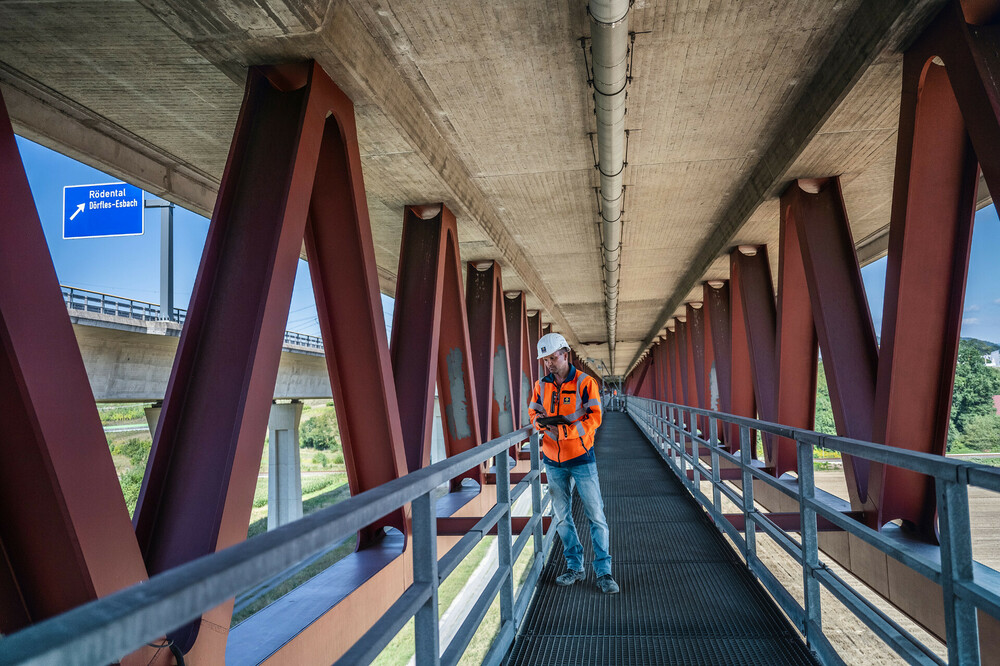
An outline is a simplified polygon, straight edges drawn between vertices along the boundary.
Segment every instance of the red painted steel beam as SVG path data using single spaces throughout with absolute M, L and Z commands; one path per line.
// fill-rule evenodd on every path
M 817 386 L 818 345 L 803 261 L 795 225 L 788 221 L 786 206 L 782 205 L 780 211 L 778 292 L 777 296 L 776 367 L 776 419 L 779 424 L 813 431 L 815 420 L 815 402 Z M 776 476 L 797 471 L 797 450 L 794 440 L 782 437 L 775 437 L 776 455 L 773 462 Z
M 351 492 L 354 496 L 406 474 L 407 469 L 396 394 L 387 339 L 357 138 L 353 103 L 316 66 L 316 74 L 329 89 L 329 109 L 332 114 L 325 122 L 322 144 L 311 199 L 305 239 L 311 277 L 342 440 Z M 398 510 L 363 531 L 359 540 L 359 549 L 377 537 L 381 526 L 393 526 L 406 533 L 404 511 Z M 327 112 L 321 107 L 318 113 L 325 118 Z
M 732 351 L 730 301 L 729 281 L 721 281 L 715 285 L 706 284 L 703 293 L 706 324 L 711 341 L 712 352 L 711 357 L 713 364 L 718 392 L 718 404 L 712 407 L 724 413 L 732 413 Z M 733 452 L 738 448 L 739 437 L 734 437 L 723 427 L 719 433 L 728 451 Z
M 72 329 L 5 106 L 0 97 L 0 281 L 0 403 L 4 408 L 0 427 L 0 571 L 0 632 L 9 633 L 145 579 L 147 574 L 134 534 L 75 335 Z
M 522 427 L 529 424 L 528 405 L 531 395 L 533 383 L 531 375 L 531 366 L 535 365 L 529 344 L 527 317 L 524 292 L 518 292 L 506 295 L 505 312 L 509 356 L 509 365 L 512 384 L 512 403 L 515 409 L 517 427 Z
M 730 412 L 735 415 L 756 418 L 757 414 L 753 375 L 751 368 L 751 357 L 743 303 L 743 277 L 740 263 L 737 259 L 741 254 L 737 248 L 730 253 L 730 337 Z M 735 426 L 729 426 L 727 432 L 732 450 L 738 449 L 739 437 L 739 429 Z M 752 446 L 752 456 L 756 458 L 756 446 Z M 751 432 L 751 441 L 755 440 L 756 434 Z
M 704 379 L 704 385 L 702 389 L 702 403 L 709 409 L 718 411 L 720 407 L 718 399 L 718 385 L 716 377 L 712 325 L 707 300 L 707 291 L 712 288 L 705 284 L 703 288 L 702 314 L 703 336 L 703 367 L 702 372 Z
M 473 362 L 473 373 L 476 379 L 476 394 L 481 435 L 484 442 L 515 430 L 512 409 L 504 308 L 504 299 L 499 268 L 493 261 L 481 263 L 482 269 L 470 262 L 467 269 L 466 292 L 466 303 Z
M 719 468 L 719 479 L 723 481 L 740 481 L 742 478 L 742 470 L 736 467 Z M 694 476 L 694 470 L 691 469 L 686 470 L 686 475 L 688 480 L 693 480 Z M 699 447 L 699 452 L 705 454 L 710 454 L 710 451 L 704 447 Z
M 758 246 L 754 255 L 748 255 L 738 250 L 735 259 L 739 269 L 741 284 L 740 295 L 750 360 L 751 374 L 757 409 L 762 420 L 774 422 L 777 418 L 776 388 L 777 384 L 775 343 L 776 337 L 776 309 L 769 260 L 766 246 Z M 778 452 L 773 437 L 765 433 L 763 438 L 765 459 L 769 467 L 774 467 Z
M 136 535 L 152 575 L 245 540 L 274 384 L 291 293 L 315 173 L 324 120 L 313 110 L 320 95 L 312 95 L 311 71 L 303 82 L 295 68 L 284 70 L 251 69 L 247 89 L 166 394 L 135 516 Z M 201 633 L 205 633 L 204 650 L 221 656 L 232 603 L 169 635 L 187 653 Z M 199 632 L 203 624 L 218 628 L 218 632 Z
M 633 371 L 634 380 L 629 392 L 631 395 L 642 396 L 646 377 L 650 367 L 650 359 L 648 357 L 643 360 L 638 368 Z
M 875 399 L 874 441 L 920 452 L 941 454 L 945 452 L 978 180 L 978 162 L 948 75 L 958 71 L 933 64 L 932 58 L 939 55 L 937 35 L 945 42 L 956 36 L 954 28 L 941 30 L 941 18 L 904 56 L 903 91 L 901 104 L 878 376 Z M 936 535 L 934 485 L 929 477 L 885 466 L 871 478 L 871 492 L 877 505 L 879 526 L 900 517 L 930 539 Z M 1000 142 L 985 146 L 984 155 L 995 152 Z M 998 123 L 994 109 L 989 109 L 994 129 Z
M 391 351 L 395 384 L 408 467 L 411 472 L 429 464 L 435 388 L 437 384 L 447 456 L 451 456 L 478 446 L 481 442 L 474 396 L 470 344 L 465 310 L 455 216 L 443 204 L 405 207 L 393 321 Z M 480 481 L 477 467 L 473 476 Z
M 251 68 L 246 92 L 159 423 L 135 518 L 136 534 L 150 573 L 160 572 L 245 539 L 283 337 L 299 251 L 304 235 L 352 493 L 366 491 L 405 473 L 406 465 L 380 298 L 352 104 L 316 64 Z M 198 659 L 220 659 L 229 623 L 231 601 L 170 636 L 185 652 L 199 639 Z M 375 538 L 375 528 L 387 524 L 406 530 L 402 510 L 366 530 L 359 543 Z M 198 633 L 203 622 L 212 630 Z
M 823 181 L 793 183 L 781 197 L 781 206 L 788 223 L 796 229 L 818 339 L 838 434 L 865 441 L 871 441 L 878 367 L 878 346 L 838 177 Z M 872 509 L 873 505 L 866 506 L 870 462 L 844 455 L 844 467 L 851 504 L 855 510 Z
M 542 334 L 541 319 L 541 313 L 535 310 L 534 314 L 528 314 L 527 318 L 528 332 L 528 340 L 529 356 L 532 374 L 531 380 L 532 385 L 542 377 L 544 373 L 541 364 L 537 359 L 537 344 Z
M 437 536 L 463 536 L 472 530 L 481 518 L 477 517 L 445 517 L 437 519 Z M 525 516 L 512 516 L 511 520 L 512 534 L 521 534 L 525 529 L 530 518 Z M 552 516 L 542 516 L 543 531 L 547 531 L 551 524 Z M 493 526 L 486 534 L 497 535 L 497 527 Z
M 678 370 L 676 366 L 676 336 L 673 330 L 668 329 L 665 334 L 664 347 L 664 357 L 668 381 L 666 385 L 666 401 L 673 403 L 677 403 L 676 392 Z
M 705 360 L 705 340 L 706 336 L 703 304 L 697 304 L 687 303 L 686 307 L 689 342 L 689 394 L 695 407 L 704 408 L 708 405 L 705 393 L 706 389 Z M 707 437 L 708 431 L 708 420 L 704 417 L 699 417 L 697 421 L 699 430 Z
M 669 380 L 669 366 L 667 358 L 667 351 L 665 339 L 661 338 L 656 345 L 657 377 L 657 389 L 656 400 L 663 401 L 667 399 L 667 388 Z
M 687 322 L 678 319 L 675 326 L 676 346 L 675 345 L 676 359 L 676 366 L 679 370 L 678 395 L 680 399 L 678 403 L 689 406 L 693 406 L 690 393 L 691 380 L 689 376 L 691 368 L 688 358 L 689 354 L 688 331 Z
M 660 399 L 664 401 L 671 401 L 671 385 L 673 380 L 671 375 L 670 354 L 671 353 L 667 337 L 670 331 L 663 334 L 660 344 L 661 380 L 661 395 Z

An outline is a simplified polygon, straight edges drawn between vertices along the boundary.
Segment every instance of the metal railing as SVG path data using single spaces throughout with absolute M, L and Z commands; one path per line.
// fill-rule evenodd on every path
M 143 321 L 157 321 L 166 319 L 159 304 L 61 285 L 64 302 L 69 310 L 73 310 Z M 323 350 L 323 343 L 321 337 L 286 330 L 283 345 Z M 173 316 L 171 320 L 183 325 L 186 319 L 186 309 L 173 308 Z
M 500 600 L 500 629 L 483 663 L 498 665 L 513 641 L 540 575 L 553 530 L 543 535 L 542 513 L 549 501 L 542 493 L 538 435 L 530 435 L 530 472 L 511 488 L 507 450 L 529 438 L 531 429 L 526 427 L 393 481 L 244 542 L 157 575 L 148 580 L 39 623 L 0 640 L 0 664 L 62 665 L 109 663 L 201 615 L 212 608 L 411 502 L 412 510 L 411 537 L 413 582 L 381 617 L 335 664 L 367 664 L 373 660 L 411 617 L 415 619 L 416 664 L 421 665 L 456 664 L 497 596 Z M 431 494 L 436 488 L 493 457 L 496 461 L 497 502 L 494 507 L 439 560 L 437 552 L 435 503 Z M 442 655 L 438 625 L 438 587 L 495 525 L 500 565 Z M 532 515 L 516 541 L 512 535 L 511 505 L 530 488 Z M 526 580 L 515 597 L 513 567 L 531 537 L 535 547 Z
M 977 608 L 1000 619 L 1000 574 L 973 561 L 968 495 L 970 485 L 1000 493 L 1000 469 L 869 443 L 686 406 L 629 396 L 626 406 L 631 416 L 719 527 L 736 543 L 752 573 L 761 581 L 803 635 L 823 664 L 843 663 L 823 633 L 819 586 L 825 587 L 909 664 L 944 664 L 936 654 L 869 601 L 819 559 L 818 516 L 853 535 L 942 586 L 949 663 L 980 664 Z M 817 499 L 814 481 L 813 454 L 816 446 L 931 476 L 935 479 L 940 533 L 940 549 L 898 541 L 870 528 Z M 751 430 L 795 440 L 799 473 L 797 483 L 785 484 L 751 463 Z M 758 529 L 776 542 L 802 566 L 804 589 L 801 606 L 756 555 L 756 533 Z M 756 508 L 752 481 L 761 481 L 796 500 L 800 508 L 800 535 L 797 539 Z M 732 424 L 739 428 L 740 448 L 734 456 L 719 444 L 718 423 Z M 726 519 L 721 508 L 722 495 L 742 509 L 745 535 Z M 719 472 L 722 460 L 740 469 L 740 488 L 724 483 Z M 701 479 L 711 482 L 712 498 L 701 492 Z M 698 434 L 697 422 L 708 423 L 708 438 Z M 712 465 L 708 467 L 700 455 L 706 447 Z

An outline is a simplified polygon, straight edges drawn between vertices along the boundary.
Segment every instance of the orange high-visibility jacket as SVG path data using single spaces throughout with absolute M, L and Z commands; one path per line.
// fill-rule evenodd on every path
M 542 441 L 542 453 L 549 460 L 556 463 L 564 463 L 589 453 L 593 446 L 595 432 L 602 422 L 602 416 L 599 387 L 594 378 L 570 366 L 570 371 L 561 387 L 557 387 L 552 373 L 535 382 L 529 408 L 530 420 L 537 430 L 541 430 L 537 423 L 538 417 L 564 415 L 572 424 L 558 426 L 558 440 L 549 435 L 551 430 L 544 435 Z

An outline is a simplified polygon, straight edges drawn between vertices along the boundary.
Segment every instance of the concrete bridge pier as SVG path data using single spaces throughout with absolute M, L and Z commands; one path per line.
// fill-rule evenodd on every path
M 299 428 L 303 403 L 297 399 L 290 402 L 272 403 L 268 424 L 269 437 L 268 464 L 268 530 L 272 529 L 301 518 L 303 514 L 299 444 Z
M 150 406 L 145 408 L 145 415 L 150 433 L 150 437 L 155 437 L 155 433 L 162 408 L 162 401 L 156 401 Z

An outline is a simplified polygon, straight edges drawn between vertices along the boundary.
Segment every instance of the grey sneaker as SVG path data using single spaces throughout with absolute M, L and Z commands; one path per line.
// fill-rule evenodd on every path
M 615 594 L 619 593 L 620 589 L 618 585 L 609 573 L 605 575 L 601 576 L 597 579 L 597 585 L 603 594 Z
M 583 581 L 586 577 L 584 570 L 567 570 L 566 572 L 557 577 L 556 581 L 557 585 L 564 586 L 568 586 L 573 584 L 578 581 Z

